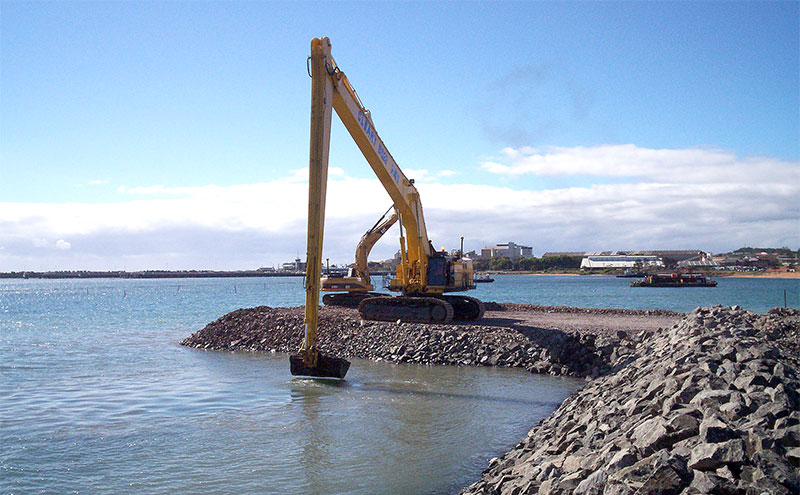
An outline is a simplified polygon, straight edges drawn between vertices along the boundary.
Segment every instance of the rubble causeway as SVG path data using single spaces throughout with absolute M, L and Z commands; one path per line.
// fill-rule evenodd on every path
M 437 325 L 361 321 L 356 311 L 343 308 L 320 308 L 319 350 L 332 355 L 404 363 L 522 367 L 533 373 L 587 377 L 586 385 L 571 396 L 506 455 L 491 460 L 481 479 L 463 490 L 462 494 L 605 494 L 798 493 L 800 489 L 800 310 L 777 308 L 761 316 L 735 307 L 698 308 L 687 315 L 672 312 L 552 307 L 489 303 L 485 317 L 479 322 Z M 185 346 L 210 350 L 295 352 L 303 336 L 303 308 L 271 308 L 262 306 L 231 312 L 180 342 Z

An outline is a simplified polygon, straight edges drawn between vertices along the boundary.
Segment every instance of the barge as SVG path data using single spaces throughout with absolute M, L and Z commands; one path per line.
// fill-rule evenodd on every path
M 693 273 L 672 273 L 670 274 L 654 274 L 646 275 L 643 280 L 631 282 L 631 287 L 717 287 L 717 282 L 710 279 L 703 274 Z

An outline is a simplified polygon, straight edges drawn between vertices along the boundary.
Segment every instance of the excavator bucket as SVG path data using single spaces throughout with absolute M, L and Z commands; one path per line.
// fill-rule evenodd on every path
M 317 353 L 316 363 L 311 365 L 302 353 L 290 355 L 290 370 L 292 375 L 297 376 L 302 376 L 344 379 L 351 363 L 343 358 L 338 358 L 325 355 L 321 353 Z

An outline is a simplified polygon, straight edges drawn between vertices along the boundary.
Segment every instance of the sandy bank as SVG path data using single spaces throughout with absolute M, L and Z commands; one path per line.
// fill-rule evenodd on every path
M 768 271 L 764 272 L 731 272 L 730 274 L 718 275 L 713 275 L 715 276 L 739 278 L 756 278 L 779 279 L 800 279 L 800 272 L 774 271 Z

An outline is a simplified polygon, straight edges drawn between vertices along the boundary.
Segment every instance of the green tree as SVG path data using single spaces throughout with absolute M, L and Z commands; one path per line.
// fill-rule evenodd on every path
M 495 270 L 503 270 L 505 271 L 513 269 L 513 262 L 507 257 L 503 257 L 499 258 L 493 258 L 490 262 L 490 269 Z
M 490 260 L 486 259 L 477 259 L 479 260 L 474 260 L 473 265 L 474 269 L 478 271 L 485 271 L 489 269 L 489 264 Z
M 541 263 L 539 258 L 533 257 L 526 258 L 521 258 L 517 263 L 517 269 L 524 271 L 536 271 L 540 269 Z

